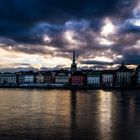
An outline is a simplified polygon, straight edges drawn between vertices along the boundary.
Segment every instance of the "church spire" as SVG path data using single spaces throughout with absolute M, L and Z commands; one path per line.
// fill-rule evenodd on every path
M 124 66 L 124 61 L 122 61 L 122 66 Z
M 73 49 L 73 62 L 75 65 L 75 49 Z
M 77 71 L 77 66 L 75 61 L 76 61 L 75 49 L 73 49 L 73 55 L 71 67 L 71 72 L 73 73 Z

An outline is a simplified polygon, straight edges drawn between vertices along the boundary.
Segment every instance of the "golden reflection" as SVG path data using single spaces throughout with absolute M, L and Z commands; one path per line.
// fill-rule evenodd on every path
M 99 129 L 101 132 L 100 131 L 102 138 L 102 139 L 107 138 L 108 140 L 112 139 L 111 138 L 110 132 L 112 131 L 112 122 L 113 124 L 112 119 L 112 92 L 108 92 L 106 91 L 100 90 L 98 94 L 98 98 L 99 102 L 98 109 L 99 116 L 98 117 L 99 121 L 98 119 L 99 123 Z
M 69 91 L 64 90 L 58 91 L 60 90 L 54 90 L 50 91 L 45 91 L 47 92 L 42 91 L 42 93 L 39 93 L 36 94 L 42 98 L 43 99 L 39 99 L 40 98 L 36 96 L 36 98 L 35 96 L 37 102 L 39 106 L 39 102 L 40 100 L 41 101 L 41 105 L 39 110 L 47 115 L 45 117 L 44 119 L 43 117 L 44 125 L 51 126 L 52 126 L 52 123 L 55 126 L 61 126 L 70 127 L 70 107 L 69 109 L 70 103 L 70 96 Z M 35 103 L 34 101 L 33 106 L 36 106 Z M 39 100 L 38 102 L 37 100 L 38 98 Z M 44 95 L 42 96 L 41 94 L 42 94 Z
M 45 128 L 46 126 L 49 127 L 50 125 L 50 129 L 53 127 L 61 126 L 63 127 L 70 128 L 71 123 L 70 104 L 70 91 L 66 90 L 24 90 L 16 89 L 18 90 L 13 89 L 7 90 L 2 89 L 4 90 L 0 90 L 0 94 L 1 98 L 0 99 L 0 126 L 1 126 L 6 129 L 11 128 L 20 128 L 20 129 L 28 127 L 35 128 L 41 127 Z

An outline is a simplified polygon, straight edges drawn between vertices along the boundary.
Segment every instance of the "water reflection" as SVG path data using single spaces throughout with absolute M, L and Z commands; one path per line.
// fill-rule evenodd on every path
M 70 132 L 71 139 L 75 139 L 76 131 L 76 127 L 77 113 L 77 95 L 75 90 L 72 90 L 70 93 L 70 107 L 71 109 L 70 114 L 71 124 L 70 122 L 71 128 L 70 127 L 71 131 L 70 129 L 71 134 Z
M 71 91 L 71 95 L 70 93 L 71 97 L 70 95 L 70 101 L 71 115 L 71 129 L 74 130 L 76 126 L 76 118 L 77 106 L 76 108 L 77 102 L 77 95 L 75 90 Z
M 113 123 L 112 112 L 114 107 L 111 107 L 115 104 L 112 103 L 113 94 L 111 92 L 107 92 L 101 91 L 98 93 L 98 98 L 99 104 L 97 109 L 99 114 L 98 115 L 98 124 L 100 132 L 102 139 L 107 138 L 105 139 L 110 140 L 112 139 L 110 133 L 112 131 Z M 115 111 L 114 114 L 115 116 Z
M 139 132 L 140 128 L 140 96 L 139 91 L 114 91 L 92 90 L 82 90 L 78 91 L 74 90 L 41 90 L 11 89 L 12 90 L 4 89 L 0 89 L 0 140 L 3 139 L 21 139 L 19 140 L 25 139 L 29 140 L 33 139 L 50 140 L 58 139 L 65 140 L 94 140 L 125 140 L 123 139 L 132 140 L 139 140 L 140 138 Z

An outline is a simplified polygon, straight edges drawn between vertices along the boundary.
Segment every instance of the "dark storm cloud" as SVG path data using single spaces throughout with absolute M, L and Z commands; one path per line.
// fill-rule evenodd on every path
M 101 55 L 101 52 L 105 52 L 104 56 L 110 56 L 114 54 L 124 56 L 120 59 L 111 57 L 114 62 L 108 64 L 118 63 L 122 60 L 124 60 L 128 63 L 138 63 L 139 55 L 138 51 L 135 49 L 133 47 L 139 39 L 140 31 L 140 26 L 135 25 L 135 21 L 138 20 L 133 14 L 132 10 L 137 6 L 138 0 L 72 0 L 8 0 L 1 0 L 0 9 L 0 47 L 9 51 L 22 52 L 29 54 L 41 54 L 45 55 L 58 56 L 67 58 L 71 58 L 71 52 L 72 48 L 76 47 L 76 52 L 77 60 L 83 64 L 104 64 L 104 62 L 92 61 L 81 61 L 80 57 L 84 58 L 91 59 L 97 55 L 97 56 Z M 119 30 L 115 34 L 108 38 L 101 37 L 100 33 L 106 17 L 108 17 Z M 75 33 L 72 37 L 72 41 L 68 41 L 65 34 L 68 31 L 72 31 Z M 112 45 L 108 45 L 100 44 L 101 38 L 102 40 L 113 41 Z M 56 49 L 53 52 L 50 48 L 52 47 Z M 111 52 L 107 52 L 108 49 Z
M 140 64 L 140 54 L 133 52 L 133 53 L 126 55 L 128 54 L 124 55 L 124 60 L 126 64 L 138 64 L 136 65 Z
M 26 66 L 30 67 L 32 66 L 28 63 L 14 63 L 15 66 Z
M 89 65 L 95 64 L 95 65 L 113 65 L 114 63 L 113 62 L 91 61 L 91 60 L 85 60 L 85 61 L 81 61 L 80 63 L 82 64 L 88 64 Z M 116 63 L 115 64 L 116 64 Z
M 31 37 L 29 32 L 31 27 L 37 23 L 44 21 L 55 24 L 61 24 L 69 20 L 74 19 L 88 19 L 90 20 L 95 19 L 99 23 L 96 18 L 99 18 L 107 15 L 108 16 L 116 16 L 129 15 L 129 9 L 135 4 L 134 0 L 81 0 L 60 0 L 62 1 L 56 0 L 1 0 L 0 9 L 0 34 L 14 39 L 17 41 L 26 42 L 38 42 L 34 40 L 36 40 Z M 122 12 L 122 9 L 126 9 L 125 11 L 123 10 Z M 92 25 L 95 26 L 95 24 Z
M 23 67 L 13 68 L 9 67 L 11 68 L 6 67 L 8 68 L 0 68 L 0 72 L 9 72 L 13 73 L 11 72 L 15 73 L 14 72 L 27 71 L 32 71 L 36 72 L 40 70 L 39 69 L 31 67 L 26 68 L 28 67 Z

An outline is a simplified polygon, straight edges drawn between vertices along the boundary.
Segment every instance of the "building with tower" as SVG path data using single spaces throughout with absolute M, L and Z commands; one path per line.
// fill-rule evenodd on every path
M 86 76 L 81 72 L 83 71 L 77 71 L 73 73 L 71 77 L 71 85 L 73 86 L 77 86 L 75 87 L 79 86 L 78 87 L 86 85 Z
M 127 68 L 124 63 L 123 61 L 122 64 L 119 68 L 119 69 L 116 70 L 116 86 L 119 87 L 129 87 L 131 83 L 131 76 L 132 70 Z
M 77 65 L 75 61 L 75 48 L 73 51 L 73 60 L 71 66 L 71 73 L 73 73 L 77 71 Z

